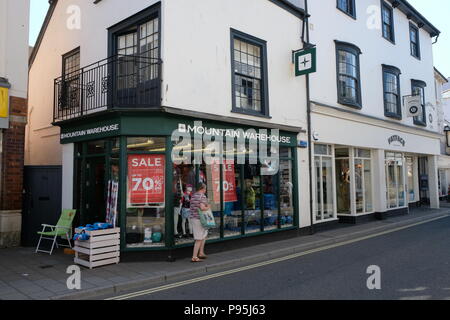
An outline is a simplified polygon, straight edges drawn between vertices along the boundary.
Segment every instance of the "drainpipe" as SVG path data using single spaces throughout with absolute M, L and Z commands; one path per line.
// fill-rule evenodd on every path
M 309 177 L 310 207 L 310 235 L 314 234 L 313 211 L 313 194 L 312 175 L 313 169 L 312 164 L 313 162 L 312 145 L 311 107 L 310 92 L 310 76 L 308 73 L 306 76 L 306 85 L 307 107 L 307 121 L 308 143 L 309 165 Z M 310 47 L 309 23 L 308 0 L 305 0 L 305 16 L 303 29 L 302 36 L 302 40 L 304 48 Z

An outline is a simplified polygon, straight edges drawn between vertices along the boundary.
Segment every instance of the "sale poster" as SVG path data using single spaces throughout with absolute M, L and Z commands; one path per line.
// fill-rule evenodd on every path
M 128 155 L 128 207 L 144 207 L 153 204 L 165 203 L 165 155 Z
M 223 165 L 223 184 L 224 202 L 237 202 L 236 186 L 235 173 L 235 168 L 234 163 L 231 159 L 230 161 L 225 161 Z M 212 175 L 214 186 L 214 203 L 220 203 L 220 165 L 217 161 L 216 163 L 212 164 Z

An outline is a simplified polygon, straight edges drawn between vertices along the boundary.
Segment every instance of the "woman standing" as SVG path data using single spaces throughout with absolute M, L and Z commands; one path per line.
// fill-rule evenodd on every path
M 202 259 L 206 259 L 207 257 L 204 251 L 205 244 L 208 234 L 208 230 L 203 227 L 201 223 L 199 214 L 198 209 L 205 211 L 211 208 L 210 207 L 206 195 L 206 185 L 202 183 L 198 185 L 196 193 L 192 196 L 190 204 L 190 208 L 191 212 L 190 217 L 191 225 L 193 229 L 194 239 L 195 241 L 192 259 L 192 262 L 202 262 Z

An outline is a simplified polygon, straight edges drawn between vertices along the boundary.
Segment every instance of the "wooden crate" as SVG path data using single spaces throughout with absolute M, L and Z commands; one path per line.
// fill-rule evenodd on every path
M 74 263 L 87 267 L 91 269 L 96 267 L 113 264 L 118 264 L 120 261 L 120 228 L 113 228 L 115 229 L 110 229 L 94 231 L 85 231 L 90 237 L 90 239 L 86 241 L 75 241 L 75 256 Z M 76 234 L 82 231 L 79 229 L 75 229 Z

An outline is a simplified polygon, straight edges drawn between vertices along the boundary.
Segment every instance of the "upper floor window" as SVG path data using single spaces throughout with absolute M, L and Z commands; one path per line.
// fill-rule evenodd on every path
M 76 71 L 80 70 L 80 48 L 77 48 L 64 55 L 63 56 L 63 73 L 62 71 L 63 76 L 69 76 Z
M 62 60 L 62 85 L 60 93 L 59 91 L 60 99 L 60 105 L 61 109 L 69 109 L 78 106 L 81 100 L 80 96 L 81 92 L 80 87 L 80 48 L 77 48 L 63 55 Z
M 388 40 L 394 43 L 395 42 L 394 25 L 393 11 L 392 7 L 383 1 L 382 4 L 381 8 L 382 18 L 382 29 L 383 37 Z
M 412 95 L 418 95 L 421 97 L 421 101 L 422 111 L 421 115 L 417 117 L 414 117 L 414 124 L 418 125 L 425 126 L 427 125 L 426 120 L 426 110 L 425 95 L 425 91 L 426 83 L 422 81 L 417 80 L 413 80 L 411 81 L 412 91 Z
M 420 51 L 419 32 L 418 28 L 415 26 L 411 24 L 410 25 L 410 39 L 411 55 L 419 59 L 421 58 Z
M 349 106 L 361 108 L 361 93 L 360 70 L 359 56 L 361 52 L 359 48 L 351 44 L 336 41 L 337 67 L 338 98 L 338 103 Z
M 267 88 L 267 79 L 266 42 L 251 36 L 247 35 L 233 29 L 231 34 L 232 42 L 232 59 L 233 77 L 232 81 L 233 91 L 233 112 L 237 112 L 260 116 L 269 116 Z
M 395 118 L 400 120 L 402 116 L 401 107 L 401 102 L 400 79 L 400 75 L 401 73 L 399 69 L 395 67 L 383 65 L 383 78 L 384 96 L 384 100 L 385 116 Z
M 337 8 L 339 9 L 348 15 L 354 18 L 356 18 L 356 11 L 355 4 L 355 0 L 337 0 Z

